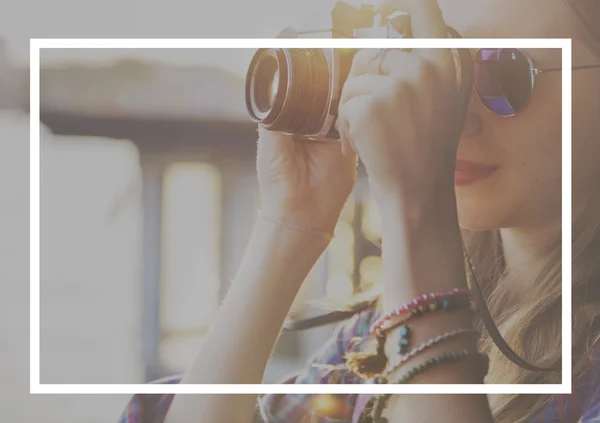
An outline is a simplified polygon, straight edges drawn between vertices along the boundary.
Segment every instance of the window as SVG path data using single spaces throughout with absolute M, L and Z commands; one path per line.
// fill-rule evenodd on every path
M 367 192 L 358 189 L 349 199 L 343 210 L 335 231 L 335 236 L 330 245 L 326 254 L 327 268 L 327 279 L 325 283 L 325 295 L 330 299 L 334 299 L 344 305 L 344 300 L 369 289 L 381 282 L 381 259 L 378 245 L 381 239 L 381 225 L 377 205 Z
M 160 310 L 160 327 L 162 338 L 159 354 L 163 365 L 170 369 L 178 369 L 190 363 L 198 349 L 198 344 L 210 325 L 220 303 L 220 260 L 221 200 L 220 173 L 214 165 L 205 163 L 174 163 L 166 168 L 163 181 L 162 273 L 161 281 Z

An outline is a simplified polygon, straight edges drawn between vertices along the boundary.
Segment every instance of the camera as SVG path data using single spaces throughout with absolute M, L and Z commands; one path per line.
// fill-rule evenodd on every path
M 341 91 L 350 71 L 357 49 L 333 49 L 268 48 L 257 50 L 251 61 L 246 75 L 245 98 L 246 106 L 251 119 L 269 130 L 281 132 L 292 135 L 297 140 L 334 141 L 339 140 L 339 134 L 335 128 Z M 341 1 L 335 4 L 330 15 L 330 26 L 326 29 L 289 29 L 285 37 L 290 38 L 411 38 L 410 15 L 399 13 L 388 16 L 382 16 L 376 13 L 373 6 L 368 4 L 357 6 Z
M 268 129 L 293 135 L 295 139 L 307 139 L 321 141 L 339 140 L 339 135 L 335 128 L 338 104 L 344 83 L 348 76 L 357 49 L 284 49 L 259 49 L 254 55 L 250 63 L 246 78 L 245 100 L 247 109 L 252 120 Z M 355 6 L 345 2 L 337 2 L 331 12 L 331 27 L 326 29 L 305 29 L 299 30 L 289 29 L 287 36 L 295 38 L 381 38 L 404 37 L 409 29 L 401 27 L 407 22 L 405 15 L 392 22 L 386 20 L 376 23 L 377 16 L 372 5 Z

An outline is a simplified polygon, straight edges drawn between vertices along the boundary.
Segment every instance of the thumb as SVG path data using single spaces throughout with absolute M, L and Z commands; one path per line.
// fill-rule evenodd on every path
M 292 154 L 294 147 L 294 142 L 291 136 L 280 132 L 270 131 L 259 125 L 258 130 L 259 137 L 258 138 L 257 152 L 258 156 L 270 160 L 285 154 Z

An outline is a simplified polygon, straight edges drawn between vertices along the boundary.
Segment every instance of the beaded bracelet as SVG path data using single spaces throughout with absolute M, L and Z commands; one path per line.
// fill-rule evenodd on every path
M 371 326 L 370 331 L 371 336 L 377 336 L 383 326 L 390 320 L 394 319 L 398 316 L 409 316 L 413 313 L 422 313 L 428 311 L 437 311 L 441 305 L 442 310 L 450 305 L 450 300 L 456 298 L 471 298 L 470 290 L 457 288 L 447 292 L 435 292 L 422 295 L 408 302 L 379 319 Z
M 459 296 L 454 298 L 442 299 L 436 300 L 424 305 L 420 305 L 419 307 L 401 315 L 392 316 L 379 325 L 374 334 L 377 337 L 385 337 L 387 332 L 391 331 L 399 326 L 404 325 L 415 317 L 417 317 L 429 312 L 443 311 L 447 311 L 462 308 L 473 309 L 473 303 L 469 297 Z
M 471 357 L 478 357 L 484 364 L 484 374 L 487 374 L 487 356 L 481 354 L 477 352 L 473 352 L 465 349 L 459 351 L 448 353 L 443 353 L 428 360 L 414 367 L 403 375 L 401 378 L 392 382 L 394 384 L 403 384 L 410 383 L 416 376 L 425 372 L 435 366 L 444 363 L 459 361 Z M 389 383 L 388 378 L 381 378 L 382 383 Z
M 431 347 L 444 341 L 462 335 L 470 335 L 479 336 L 478 332 L 472 328 L 468 329 L 465 328 L 447 332 L 430 339 L 414 348 L 407 353 L 403 355 L 400 355 L 398 359 L 391 363 L 386 371 L 382 373 L 382 377 L 385 378 L 398 369 L 402 365 L 426 349 Z M 407 334 L 401 329 L 400 347 L 401 347 L 405 344 L 401 341 L 407 338 Z M 403 354 L 402 348 L 399 348 L 399 353 Z
M 487 374 L 489 365 L 489 360 L 487 356 L 479 353 L 470 351 L 466 349 L 450 353 L 443 353 L 416 366 L 396 381 L 392 382 L 395 384 L 403 384 L 410 383 L 416 376 L 425 372 L 433 367 L 440 364 L 460 361 L 473 356 L 483 368 L 484 378 Z M 387 419 L 383 418 L 383 413 L 392 394 L 384 394 L 377 397 L 373 405 L 372 417 L 374 423 L 387 422 Z M 388 378 L 380 378 L 379 383 L 385 384 L 389 383 Z
M 435 292 L 418 297 L 379 319 L 370 329 L 370 336 L 374 337 L 377 342 L 375 352 L 355 352 L 346 354 L 346 364 L 349 369 L 363 379 L 369 379 L 383 373 L 388 363 L 388 358 L 385 353 L 384 346 L 386 339 L 385 332 L 405 323 L 410 319 L 427 311 L 445 310 L 460 305 L 472 304 L 469 289 L 456 289 L 446 292 Z M 399 354 L 404 354 L 403 349 L 409 346 L 406 338 L 404 343 L 401 347 Z

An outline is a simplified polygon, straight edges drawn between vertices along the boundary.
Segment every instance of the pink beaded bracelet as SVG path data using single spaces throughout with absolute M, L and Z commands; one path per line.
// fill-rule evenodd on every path
M 375 335 L 377 337 L 386 337 L 386 333 L 400 326 L 404 325 L 415 317 L 419 317 L 427 313 L 439 311 L 448 311 L 456 309 L 473 309 L 474 304 L 470 298 L 463 296 L 457 296 L 453 298 L 447 298 L 431 302 L 420 306 L 406 313 L 394 316 L 387 320 L 376 330 Z
M 454 288 L 456 289 L 446 292 L 435 292 L 427 294 L 424 294 L 408 302 L 379 319 L 370 327 L 370 336 L 381 336 L 382 334 L 381 330 L 387 322 L 399 316 L 409 316 L 415 312 L 424 312 L 429 310 L 429 304 L 435 304 L 441 301 L 443 310 L 447 304 L 449 304 L 450 300 L 459 297 L 471 298 L 471 293 L 469 289 L 464 289 Z

